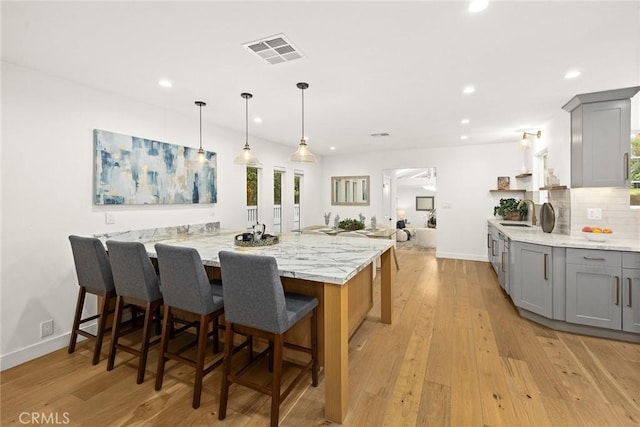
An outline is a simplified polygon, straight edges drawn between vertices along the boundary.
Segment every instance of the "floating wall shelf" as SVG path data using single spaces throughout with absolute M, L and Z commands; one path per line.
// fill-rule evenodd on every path
M 515 178 L 523 178 L 532 176 L 532 173 L 525 173 L 517 175 L 516 174 Z
M 558 190 L 567 189 L 567 186 L 565 185 L 558 185 L 554 186 L 550 186 L 540 187 L 540 190 Z
M 503 190 L 493 189 L 488 191 L 490 191 L 490 193 L 504 192 L 507 193 L 524 193 L 527 191 L 524 189 L 505 189 Z

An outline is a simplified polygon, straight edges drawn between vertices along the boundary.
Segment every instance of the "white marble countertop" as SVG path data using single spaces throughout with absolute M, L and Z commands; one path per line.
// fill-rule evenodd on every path
M 531 227 L 525 227 L 503 226 L 501 223 L 506 221 L 494 219 L 488 219 L 488 223 L 493 225 L 497 228 L 505 235 L 514 241 L 560 247 L 566 247 L 590 249 L 612 250 L 636 252 L 640 252 L 640 239 L 634 239 L 627 236 L 618 236 L 615 232 L 607 242 L 596 242 L 587 240 L 582 234 L 576 235 L 567 235 L 543 232 L 539 226 Z
M 142 242 L 151 256 L 155 256 L 154 244 L 158 243 L 197 248 L 205 265 L 219 267 L 218 251 L 225 250 L 270 256 L 276 258 L 279 270 L 281 276 L 343 285 L 394 244 L 390 239 L 362 239 L 350 237 L 335 237 L 309 234 L 287 233 L 278 235 L 280 242 L 272 246 L 250 247 L 251 248 L 235 246 L 234 237 L 242 232 L 237 231 L 214 229 L 201 229 L 180 234 L 166 233 L 161 229 L 150 229 L 106 234 L 97 236 L 103 243 L 107 240 L 136 241 Z

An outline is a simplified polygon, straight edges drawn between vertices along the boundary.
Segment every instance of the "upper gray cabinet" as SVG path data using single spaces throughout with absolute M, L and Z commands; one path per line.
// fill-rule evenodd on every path
M 629 187 L 630 113 L 631 115 L 630 99 L 640 90 L 640 86 L 634 87 L 577 95 L 561 108 L 571 113 L 571 187 Z

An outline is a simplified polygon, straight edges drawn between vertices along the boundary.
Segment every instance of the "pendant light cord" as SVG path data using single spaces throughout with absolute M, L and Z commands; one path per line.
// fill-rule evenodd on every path
M 246 97 L 245 98 L 246 109 L 245 120 L 245 143 L 248 147 L 248 99 L 250 98 Z
M 303 142 L 305 138 L 304 137 L 305 134 L 304 129 L 304 88 L 302 88 L 302 135 L 301 139 Z
M 199 105 L 199 109 L 200 129 L 200 150 L 202 150 L 202 118 L 201 114 L 202 110 L 202 105 Z

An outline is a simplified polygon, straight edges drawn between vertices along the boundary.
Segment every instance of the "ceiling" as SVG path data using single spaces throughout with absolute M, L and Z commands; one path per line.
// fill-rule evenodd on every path
M 491 1 L 487 10 L 473 14 L 467 10 L 468 2 L 365 2 L 242 2 L 146 2 L 48 2 L 2 1 L 2 60 L 170 110 L 198 119 L 196 99 L 207 103 L 202 112 L 204 121 L 245 133 L 245 104 L 239 93 L 248 91 L 255 96 L 249 101 L 250 117 L 260 116 L 262 123 L 249 122 L 249 135 L 295 147 L 301 136 L 301 92 L 295 84 L 302 81 L 310 84 L 305 93 L 305 131 L 311 151 L 325 156 L 379 150 L 516 142 L 523 130 L 535 130 L 547 123 L 574 94 L 640 85 L 640 0 L 617 2 L 551 2 Z M 305 55 L 302 59 L 271 65 L 251 52 L 243 44 L 282 33 Z M 567 81 L 563 75 L 576 68 L 582 76 Z M 174 83 L 170 90 L 157 85 L 164 77 Z M 476 86 L 474 94 L 462 94 L 467 85 Z M 386 137 L 371 137 L 371 133 L 389 133 Z

